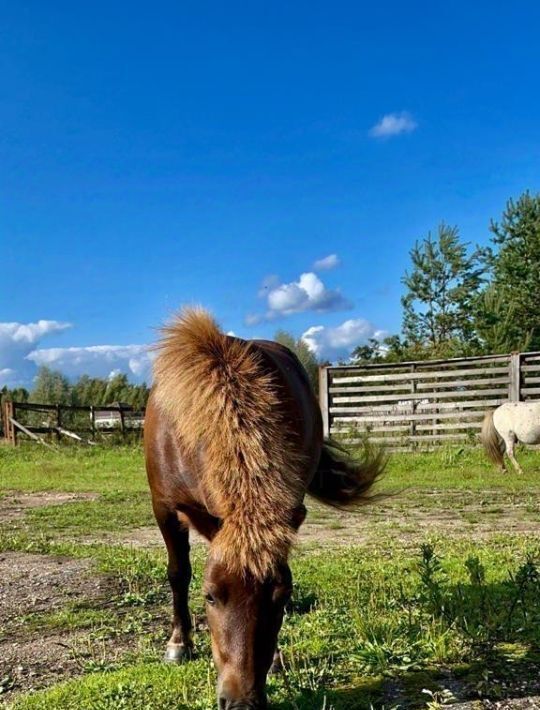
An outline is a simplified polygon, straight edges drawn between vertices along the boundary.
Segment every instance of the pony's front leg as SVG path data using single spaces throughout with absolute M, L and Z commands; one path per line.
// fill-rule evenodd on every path
M 167 645 L 165 659 L 174 662 L 178 662 L 191 657 L 193 649 L 192 632 L 192 621 L 188 603 L 189 586 L 191 579 L 191 567 L 189 553 L 189 530 L 179 522 L 176 512 L 155 509 L 155 515 L 166 545 L 168 553 L 168 577 L 172 592 L 173 607 L 172 633 Z

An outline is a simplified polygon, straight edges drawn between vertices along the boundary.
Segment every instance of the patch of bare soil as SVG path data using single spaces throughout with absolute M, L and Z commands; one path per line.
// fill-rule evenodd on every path
M 441 669 L 440 673 L 433 680 L 435 685 L 444 688 L 432 691 L 424 689 L 426 707 L 446 707 L 458 710 L 523 710 L 531 708 L 540 708 L 540 680 L 536 663 L 529 663 L 509 674 L 494 671 L 488 686 L 483 689 L 482 693 L 498 699 L 478 698 L 478 682 L 456 677 L 450 669 Z M 398 678 L 385 680 L 384 689 L 384 707 L 397 708 L 414 708 L 419 707 L 417 695 L 411 700 L 410 689 Z M 422 687 L 430 688 L 430 680 L 423 676 Z
M 91 536 L 86 536 L 80 541 L 84 544 L 93 544 L 97 543 L 102 544 L 120 545 L 137 548 L 141 548 L 164 547 L 164 542 L 157 524 L 154 526 L 141 527 L 129 530 L 122 530 L 116 533 L 106 532 L 97 533 Z M 204 541 L 194 530 L 190 534 L 192 545 Z
M 495 534 L 506 534 L 511 533 L 534 536 L 540 535 L 540 514 L 528 511 L 526 505 L 511 504 L 497 497 L 490 498 L 487 505 L 476 502 L 472 503 L 461 493 L 461 500 L 442 497 L 440 501 L 433 501 L 433 496 L 428 495 L 394 497 L 373 502 L 356 511 L 344 512 L 308 502 L 308 516 L 299 533 L 298 546 L 320 546 L 379 545 L 381 538 L 407 546 L 415 546 L 428 534 L 446 535 L 456 538 L 474 536 L 476 540 L 485 539 Z M 140 548 L 163 547 L 163 541 L 157 525 L 121 531 L 97 533 L 84 539 L 86 543 L 118 544 Z M 205 540 L 192 529 L 190 535 L 192 544 L 201 544 Z
M 93 572 L 89 561 L 14 552 L 0 554 L 0 679 L 3 700 L 14 692 L 42 687 L 59 679 L 63 679 L 82 671 L 81 660 L 84 655 L 84 632 L 59 630 L 45 626 L 36 630 L 35 623 L 30 625 L 25 617 L 31 614 L 48 613 L 66 606 L 71 602 L 94 603 L 111 596 L 108 581 Z M 108 660 L 114 658 L 114 650 Z
M 96 500 L 99 495 L 92 493 L 39 492 L 34 493 L 10 493 L 0 497 L 0 522 L 4 523 L 20 519 L 28 509 L 51 505 L 57 505 L 75 502 L 82 500 Z

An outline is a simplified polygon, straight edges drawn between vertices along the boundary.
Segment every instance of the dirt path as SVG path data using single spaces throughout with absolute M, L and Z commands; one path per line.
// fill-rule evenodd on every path
M 471 536 L 480 541 L 497 534 L 507 534 L 511 532 L 533 536 L 540 536 L 540 502 L 528 500 L 510 504 L 502 491 L 491 492 L 486 491 L 484 502 L 471 502 L 465 493 L 447 494 L 439 496 L 424 492 L 383 499 L 353 512 L 345 512 L 323 506 L 307 499 L 308 516 L 299 533 L 298 542 L 300 547 L 367 545 L 379 546 L 382 539 L 408 547 L 415 547 L 430 534 L 460 538 L 467 538 Z M 104 532 L 84 538 L 83 542 L 117 544 L 139 547 L 162 547 L 163 541 L 156 525 L 109 533 Z M 205 541 L 195 532 L 191 531 L 192 544 L 198 544 Z
M 25 511 L 28 509 L 51 505 L 57 505 L 75 502 L 83 500 L 96 500 L 99 496 L 94 493 L 75 493 L 53 492 L 38 492 L 34 493 L 8 493 L 0 497 L 0 522 L 4 523 L 19 519 L 24 516 Z
M 457 538 L 474 536 L 478 541 L 499 533 L 504 534 L 511 532 L 533 536 L 540 536 L 540 499 L 530 494 L 509 501 L 507 491 L 487 490 L 473 496 L 465 491 L 408 491 L 378 500 L 353 512 L 345 512 L 326 507 L 307 498 L 308 515 L 298 537 L 298 544 L 305 547 L 363 545 L 379 545 L 382 539 L 408 547 L 415 546 L 430 533 Z M 0 497 L 0 522 L 18 521 L 23 517 L 26 510 L 43 506 L 59 505 L 88 500 L 95 500 L 100 496 L 90 493 L 43 492 L 39 493 L 8 493 Z M 157 526 L 152 525 L 109 532 L 100 532 L 77 538 L 82 543 L 117 544 L 138 547 L 161 547 L 163 543 Z M 191 537 L 194 545 L 205 541 L 193 531 Z
M 63 608 L 72 603 L 96 604 L 108 597 L 110 590 L 107 580 L 92 571 L 90 561 L 14 552 L 0 554 L 0 681 L 4 698 L 13 692 L 39 688 L 82 671 L 85 655 L 85 633 L 81 631 L 70 631 L 42 627 L 38 632 L 32 621 L 32 615 L 47 614 Z M 114 648 L 110 648 L 111 658 L 119 651 Z

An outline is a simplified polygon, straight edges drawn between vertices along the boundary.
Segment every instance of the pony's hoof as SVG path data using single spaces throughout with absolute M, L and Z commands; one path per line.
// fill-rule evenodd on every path
M 164 660 L 167 662 L 176 663 L 180 663 L 187 660 L 191 660 L 193 653 L 192 648 L 183 644 L 167 644 Z

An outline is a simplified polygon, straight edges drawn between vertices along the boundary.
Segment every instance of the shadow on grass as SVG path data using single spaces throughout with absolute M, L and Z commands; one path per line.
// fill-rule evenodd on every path
M 438 668 L 394 674 L 390 677 L 360 681 L 358 687 L 312 691 L 300 691 L 288 700 L 270 705 L 271 710 L 380 710 L 426 708 L 430 702 L 444 705 L 456 702 L 472 701 L 481 699 L 495 702 L 510 698 L 519 699 L 540 694 L 540 650 L 531 649 L 520 655 L 508 648 L 494 651 L 468 665 L 462 665 L 451 670 Z
M 318 602 L 318 597 L 314 592 L 300 585 L 296 585 L 293 596 L 287 607 L 287 612 L 290 614 L 302 615 L 310 613 L 317 604 Z

